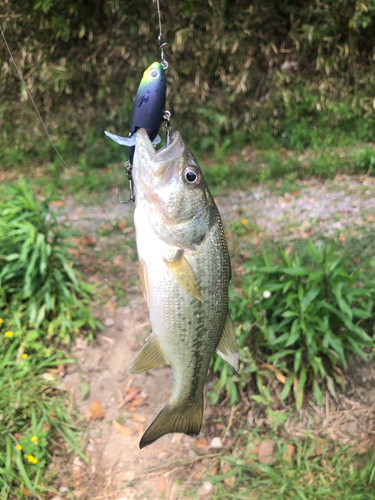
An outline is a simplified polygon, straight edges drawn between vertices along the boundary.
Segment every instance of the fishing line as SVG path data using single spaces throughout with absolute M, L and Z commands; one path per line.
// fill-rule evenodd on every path
M 70 172 L 74 172 L 74 168 L 68 165 L 57 149 L 50 135 L 46 125 L 40 113 L 32 95 L 28 88 L 23 76 L 16 63 L 10 48 L 5 37 L 5 35 L 2 28 L 0 24 L 0 32 L 12 62 L 17 72 L 18 77 L 23 83 L 26 89 L 26 91 L 34 107 L 38 117 L 45 131 L 49 141 L 58 157 L 63 164 Z M 112 230 L 115 236 L 121 253 L 121 243 L 119 238 L 114 229 L 112 221 L 104 207 L 99 200 L 93 191 L 81 180 L 81 186 L 83 186 L 87 192 L 91 195 L 101 208 L 106 216 L 110 224 Z M 133 329 L 135 333 L 136 323 L 135 318 L 129 299 L 128 306 L 130 311 L 133 319 Z M 122 262 L 125 275 L 125 281 L 127 274 L 125 264 L 126 256 Z

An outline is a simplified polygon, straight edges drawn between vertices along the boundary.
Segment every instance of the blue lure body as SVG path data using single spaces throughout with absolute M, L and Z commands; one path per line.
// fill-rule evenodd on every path
M 122 137 L 105 131 L 106 135 L 115 142 L 121 145 L 129 147 L 129 160 L 132 165 L 135 148 L 135 134 L 139 128 L 145 129 L 150 139 L 154 145 L 158 144 L 161 140 L 157 133 L 164 119 L 163 115 L 164 113 L 166 101 L 166 81 L 164 69 L 161 63 L 155 62 L 144 72 L 143 77 L 138 88 L 133 107 L 130 125 L 129 137 Z

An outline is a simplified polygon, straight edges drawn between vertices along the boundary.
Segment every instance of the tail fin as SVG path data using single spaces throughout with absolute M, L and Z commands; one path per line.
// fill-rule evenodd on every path
M 148 428 L 142 437 L 139 445 L 140 449 L 151 444 L 164 435 L 170 433 L 183 433 L 192 436 L 198 435 L 202 427 L 203 415 L 203 393 L 201 399 L 201 400 L 197 402 L 188 404 L 180 404 L 168 402 L 166 406 L 160 412 Z

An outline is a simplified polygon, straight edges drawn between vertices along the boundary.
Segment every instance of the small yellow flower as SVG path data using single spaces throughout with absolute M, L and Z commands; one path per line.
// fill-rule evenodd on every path
M 71 262 L 68 264 L 69 268 L 73 268 L 73 263 Z
M 31 441 L 36 443 L 38 440 L 37 436 L 33 436 L 31 439 Z
M 34 457 L 32 457 L 32 463 L 35 464 L 39 461 Z
M 28 355 L 24 353 L 24 355 L 23 353 L 21 357 L 23 358 L 21 359 L 25 359 L 29 356 Z
M 16 445 L 15 448 L 20 451 L 21 449 L 22 451 L 22 446 L 20 445 Z
M 33 463 L 35 459 L 32 455 L 28 455 L 30 456 L 27 456 L 28 461 L 31 463 Z
M 257 288 L 259 287 L 255 286 L 253 287 L 254 291 L 257 291 L 259 289 Z
M 31 455 L 30 456 L 25 454 L 24 457 L 28 459 L 29 459 L 29 458 Z
M 8 331 L 4 333 L 5 337 L 9 338 L 12 337 L 12 332 L 10 331 Z
M 246 224 L 247 226 L 247 220 L 245 219 L 241 219 L 241 224 L 245 226 Z
M 0 324 L 4 321 L 2 320 L 4 319 L 0 318 Z

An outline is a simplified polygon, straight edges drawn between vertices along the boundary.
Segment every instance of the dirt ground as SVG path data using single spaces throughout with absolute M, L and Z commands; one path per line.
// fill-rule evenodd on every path
M 100 312 L 105 328 L 90 345 L 79 337 L 72 351 L 78 363 L 70 366 L 64 377 L 64 382 L 74 398 L 78 411 L 86 416 L 88 423 L 88 439 L 86 451 L 90 464 L 86 465 L 77 457 L 72 460 L 66 476 L 69 488 L 79 499 L 142 500 L 190 498 L 181 492 L 204 483 L 205 472 L 217 455 L 233 450 L 236 424 L 244 429 L 256 426 L 266 428 L 269 423 L 262 412 L 245 401 L 233 409 L 228 408 L 227 401 L 213 409 L 207 401 L 205 411 L 205 424 L 198 439 L 180 435 L 168 435 L 141 451 L 138 444 L 144 431 L 167 402 L 171 393 L 172 383 L 170 368 L 163 367 L 135 376 L 130 375 L 128 370 L 150 331 L 147 306 L 141 294 L 137 276 L 137 263 L 129 260 L 125 274 L 134 280 L 130 295 L 130 305 L 119 307 L 114 297 Z M 226 226 L 233 220 L 248 219 L 260 229 L 249 236 L 256 245 L 265 236 L 275 240 L 279 238 L 308 237 L 316 231 L 332 236 L 375 221 L 375 185 L 373 178 L 361 177 L 350 178 L 342 177 L 324 183 L 316 180 L 301 182 L 299 190 L 279 195 L 259 185 L 250 192 L 235 191 L 230 197 L 217 199 Z M 311 403 L 287 421 L 283 432 L 287 435 L 304 435 L 308 427 L 313 435 L 326 435 L 343 443 L 356 443 L 367 447 L 374 444 L 375 430 L 375 364 L 362 365 L 355 359 L 347 374 L 347 391 L 335 401 L 327 393 L 325 408 L 319 408 Z M 92 251 L 103 248 L 108 242 L 108 237 L 100 237 L 97 233 L 98 226 L 107 222 L 100 207 L 81 207 L 66 199 L 62 221 L 81 230 L 93 240 Z M 118 205 L 113 198 L 105 206 L 111 220 L 121 220 L 132 215 L 133 207 Z M 128 237 L 134 237 L 134 229 L 128 226 L 124 229 Z M 274 393 L 276 397 L 282 388 L 275 379 Z M 201 488 L 199 495 L 209 497 Z M 286 406 L 280 402 L 282 410 Z

